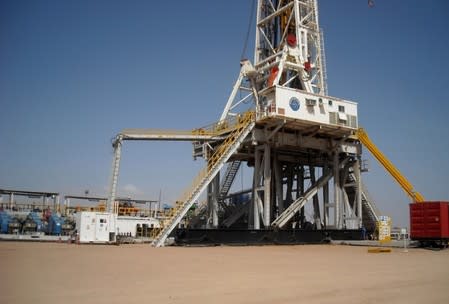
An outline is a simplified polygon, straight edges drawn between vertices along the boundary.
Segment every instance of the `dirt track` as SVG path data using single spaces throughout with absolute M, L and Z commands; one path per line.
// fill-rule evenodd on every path
M 155 249 L 145 245 L 108 246 L 1 242 L 0 247 L 0 266 L 1 272 L 0 303 L 109 303 L 329 303 L 449 303 L 449 250 L 437 252 L 415 249 L 403 254 L 402 249 L 394 249 L 392 253 L 375 254 L 367 253 L 367 247 L 334 246 L 330 245 L 312 246 L 217 247 L 197 248 L 184 248 L 172 247 Z

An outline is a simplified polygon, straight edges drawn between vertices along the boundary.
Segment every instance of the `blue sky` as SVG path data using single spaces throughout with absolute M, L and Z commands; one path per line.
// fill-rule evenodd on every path
M 246 33 L 251 1 L 0 1 L 0 96 L 1 112 L 0 187 L 60 192 L 64 194 L 81 194 L 88 188 L 91 194 L 105 195 L 112 157 L 111 138 L 122 129 L 132 127 L 190 129 L 208 124 L 218 119 L 239 70 L 239 62 Z M 375 0 L 376 6 L 370 10 L 365 0 L 319 1 L 320 20 L 325 36 L 329 94 L 359 102 L 359 120 L 376 143 L 428 200 L 449 200 L 449 122 L 449 104 L 447 94 L 449 62 L 449 2 L 443 0 L 423 1 Z M 173 201 L 202 166 L 202 161 L 192 161 L 190 143 L 128 142 L 124 145 L 119 184 L 120 193 L 140 198 L 157 198 L 161 188 L 164 200 Z M 370 159 L 371 171 L 364 175 L 364 180 L 383 213 L 392 216 L 397 225 L 407 225 L 409 199 L 366 151 L 364 158 Z M 253 29 L 248 54 L 252 59 Z

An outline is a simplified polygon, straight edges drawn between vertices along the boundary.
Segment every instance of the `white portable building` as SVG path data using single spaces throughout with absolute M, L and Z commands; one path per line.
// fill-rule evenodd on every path
M 115 242 L 116 238 L 116 227 L 117 215 L 112 213 L 104 212 L 79 212 L 76 217 L 76 227 L 79 237 L 79 243 L 102 243 Z

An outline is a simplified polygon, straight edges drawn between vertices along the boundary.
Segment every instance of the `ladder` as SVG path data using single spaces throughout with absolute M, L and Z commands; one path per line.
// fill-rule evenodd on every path
M 233 129 L 225 139 L 216 149 L 209 159 L 206 167 L 202 170 L 195 179 L 192 184 L 180 199 L 176 203 L 165 220 L 161 223 L 161 227 L 154 230 L 152 246 L 157 247 L 163 246 L 166 239 L 173 230 L 179 223 L 193 204 L 232 155 L 239 147 L 243 141 L 252 130 L 255 124 L 255 112 L 247 112 L 238 118 L 237 122 Z
M 377 221 L 379 220 L 380 212 L 376 206 L 374 201 L 368 192 L 363 182 L 361 182 L 362 207 L 362 219 L 363 225 L 366 229 L 370 230 L 374 230 L 376 226 Z M 354 173 L 351 173 L 348 175 L 349 183 L 354 183 L 356 180 Z
M 227 166 L 222 183 L 221 184 L 218 198 L 218 202 L 221 207 L 226 211 L 230 208 L 225 204 L 224 199 L 228 194 L 237 173 L 241 164 L 241 160 L 236 160 L 231 162 Z M 207 210 L 207 201 L 203 201 L 199 206 L 196 211 L 194 216 L 189 220 L 189 227 L 195 227 L 199 223 L 204 216 Z
M 362 185 L 362 222 L 365 228 L 373 230 L 376 228 L 377 223 L 379 220 L 380 213 L 371 197 L 367 191 L 363 183 Z
M 229 163 L 225 172 L 223 181 L 220 188 L 219 196 L 220 200 L 223 200 L 227 195 L 230 189 L 241 164 L 241 160 L 236 160 Z
M 363 128 L 359 128 L 356 132 L 356 135 L 358 139 L 371 153 L 381 164 L 387 171 L 399 184 L 406 193 L 412 198 L 414 202 L 423 202 L 425 199 L 419 192 L 415 191 L 413 186 L 391 162 L 379 149 L 371 140 L 366 132 Z
M 317 194 L 319 189 L 332 178 L 333 175 L 332 170 L 318 179 L 315 184 L 310 187 L 303 195 L 298 198 L 281 214 L 272 222 L 272 226 L 279 228 L 283 228 L 288 222 L 305 204 L 309 200 L 315 195 Z
M 326 56 L 325 54 L 323 30 L 320 27 L 320 39 L 319 50 L 321 62 L 321 67 L 322 79 L 323 85 L 322 83 L 323 91 L 325 91 L 321 94 L 326 95 L 328 94 L 327 79 L 326 60 Z

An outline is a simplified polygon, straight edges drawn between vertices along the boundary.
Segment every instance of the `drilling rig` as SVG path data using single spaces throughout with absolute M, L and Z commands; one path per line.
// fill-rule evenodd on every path
M 157 247 L 162 246 L 169 235 L 176 229 L 179 242 L 193 242 L 199 240 L 211 243 L 289 243 L 320 242 L 326 239 L 361 239 L 361 229 L 374 230 L 380 214 L 362 183 L 362 145 L 371 143 L 367 136 L 360 136 L 358 121 L 357 102 L 329 96 L 327 92 L 324 44 L 319 22 L 317 0 L 258 0 L 256 10 L 254 62 L 247 59 L 241 60 L 239 74 L 219 119 L 213 125 L 189 131 L 165 131 L 146 129 L 125 129 L 117 135 L 113 144 L 114 150 L 108 205 L 110 210 L 115 199 L 122 142 L 128 140 L 165 140 L 192 141 L 194 158 L 203 158 L 206 164 L 164 219 L 161 228 L 155 231 L 153 245 Z M 232 194 L 230 190 L 240 168 L 245 165 L 252 168 L 252 186 L 247 190 Z M 208 193 L 206 201 L 196 208 L 196 215 L 187 220 L 186 215 L 204 192 Z M 194 230 L 200 218 L 207 221 Z M 180 221 L 189 226 L 179 230 Z M 411 187 L 408 194 L 415 195 Z

